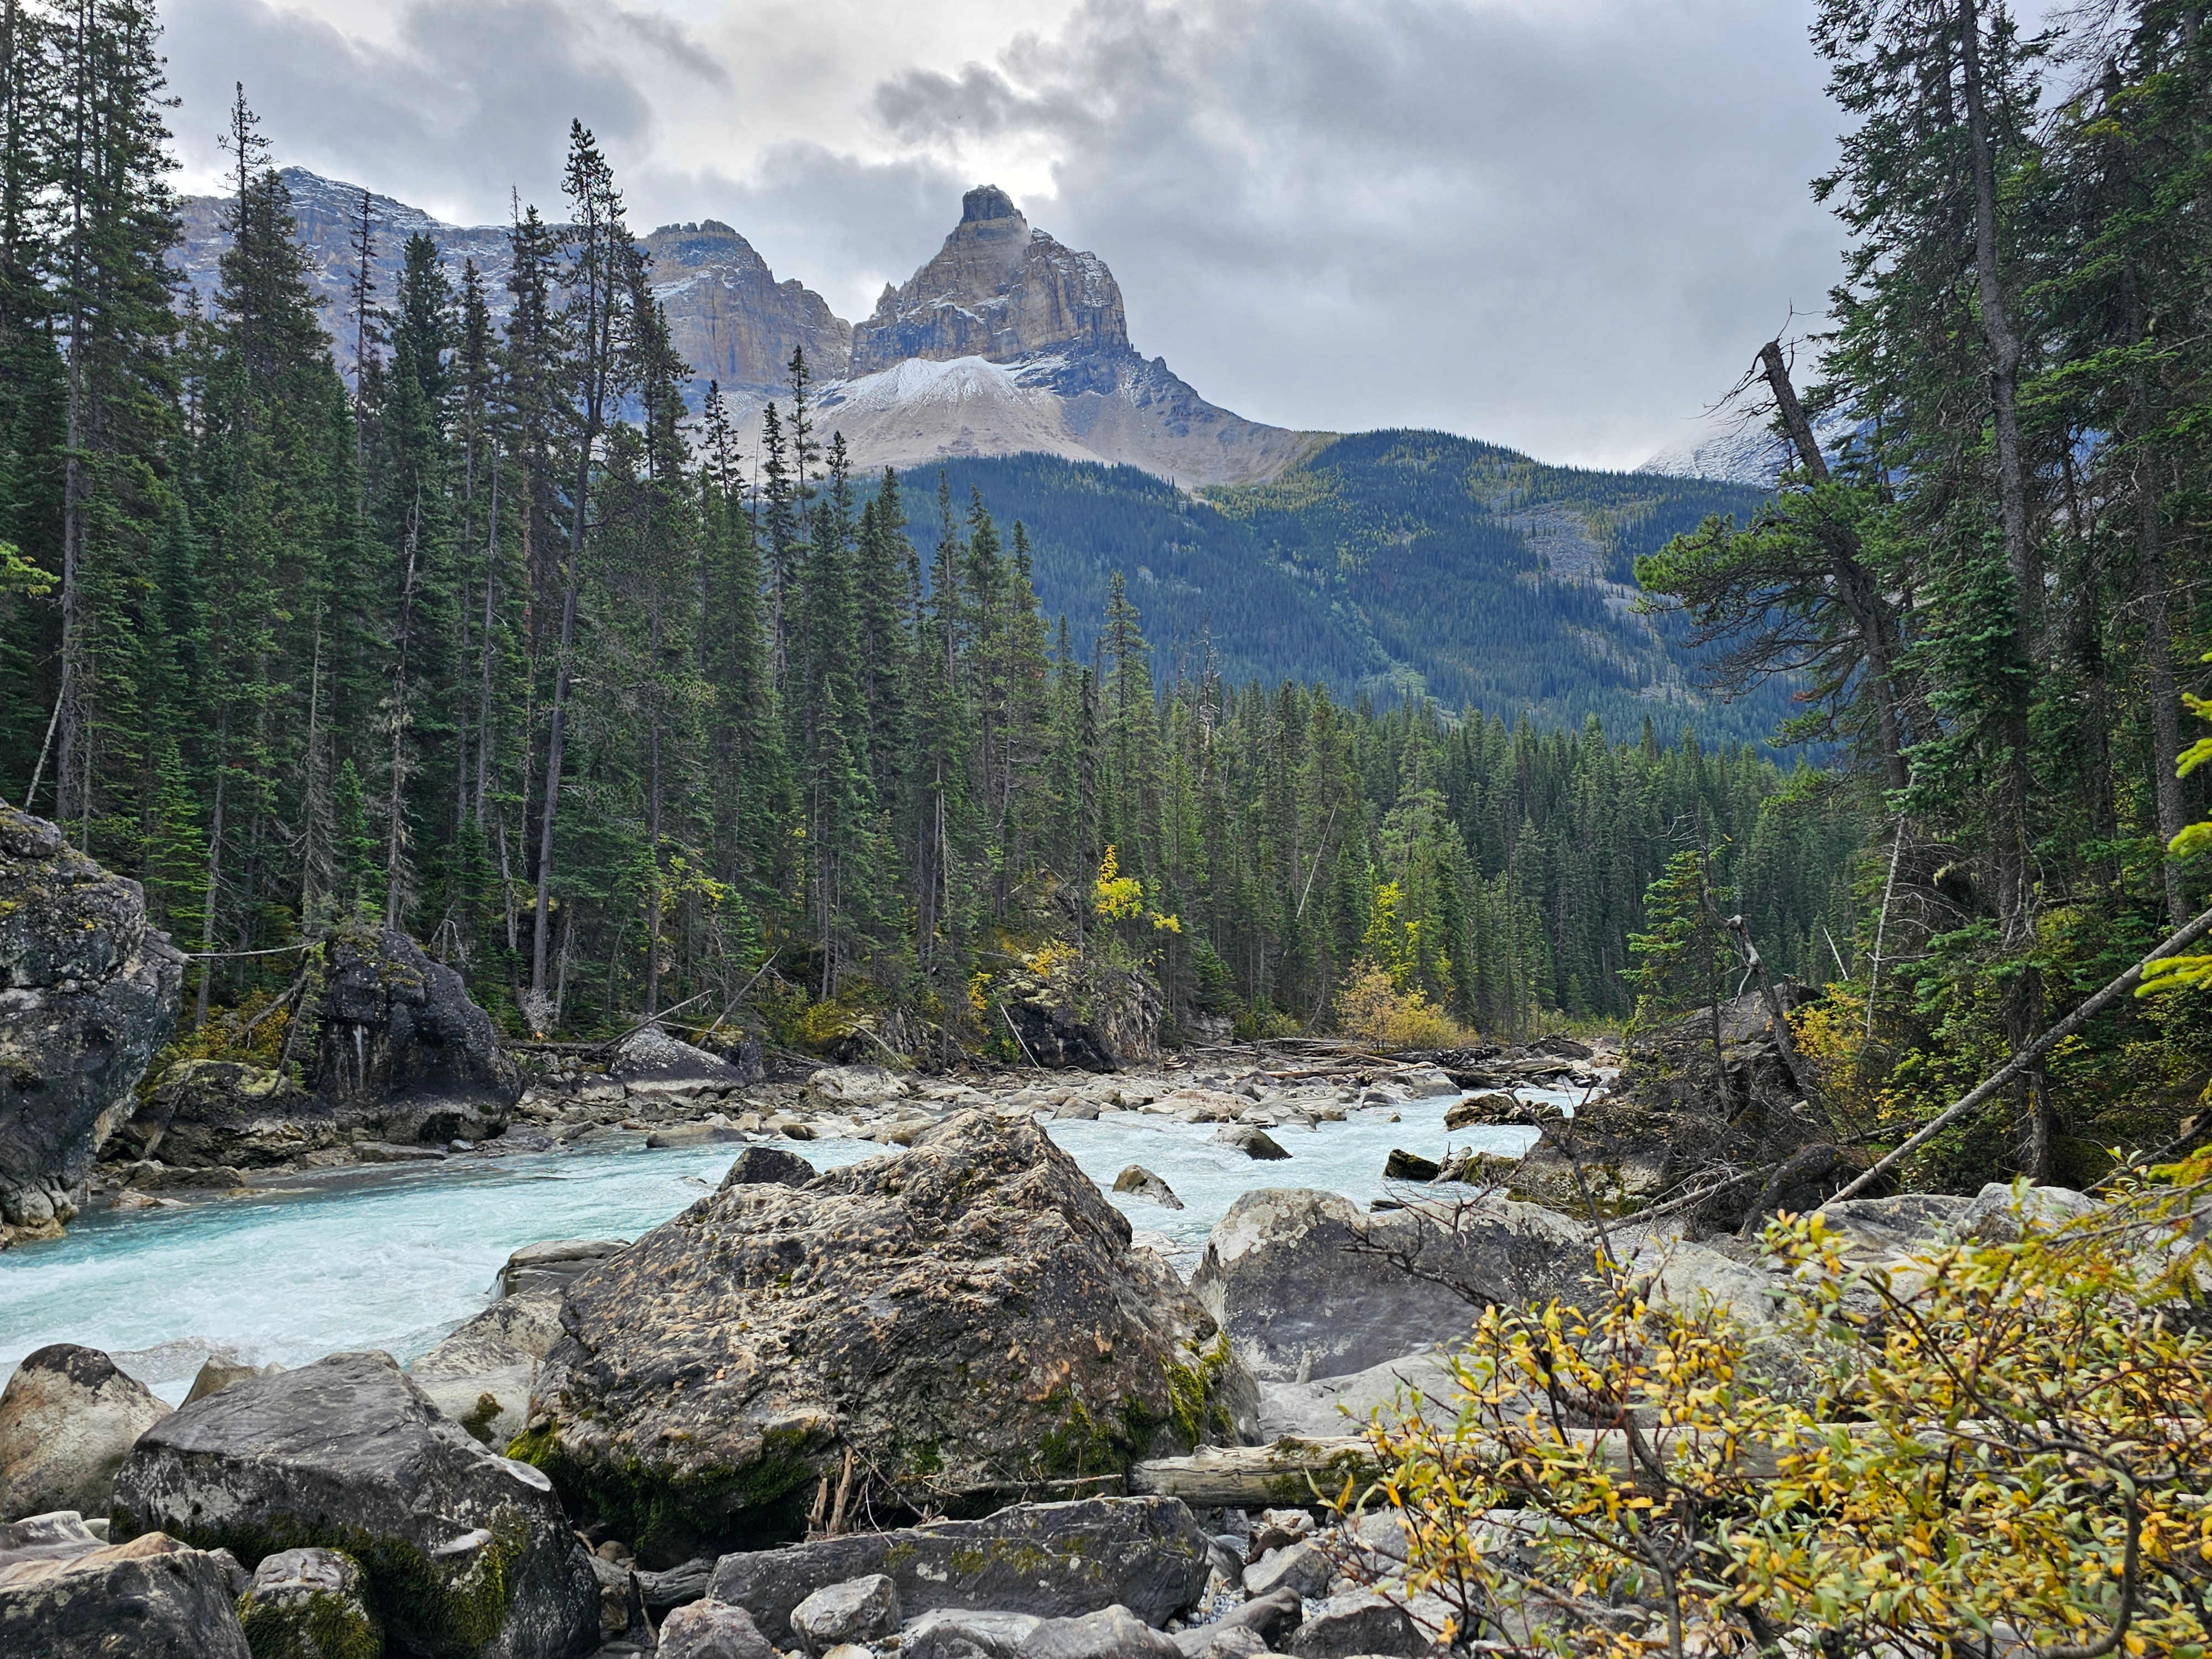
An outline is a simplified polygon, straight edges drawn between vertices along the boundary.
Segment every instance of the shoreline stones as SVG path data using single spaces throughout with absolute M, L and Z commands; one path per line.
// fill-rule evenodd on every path
M 218 1553 L 202 1553 L 159 1531 L 117 1545 L 104 1545 L 75 1513 L 64 1512 L 0 1528 L 0 1653 L 62 1659 L 253 1659 L 234 1606 L 229 1563 Z
M 545 1356 L 528 1429 L 515 1448 L 552 1475 L 581 1513 L 601 1517 L 651 1567 L 796 1528 L 819 1483 L 837 1478 L 850 1450 L 878 1511 L 977 1505 L 1057 1478 L 1112 1475 L 1134 1459 L 1252 1431 L 1257 1398 L 1205 1311 L 1153 1251 L 1133 1249 L 1130 1224 L 1034 1121 L 966 1111 L 939 1125 L 908 1152 L 819 1173 L 800 1188 L 771 1182 L 725 1186 L 574 1283 L 562 1307 L 565 1334 Z
M 1132 1194 L 1170 1210 L 1182 1210 L 1184 1206 L 1164 1178 L 1141 1166 L 1130 1164 L 1115 1180 L 1113 1189 L 1115 1193 Z
M 718 1562 L 708 1590 L 709 1600 L 744 1607 L 770 1641 L 786 1641 L 795 1610 L 820 1586 L 881 1574 L 895 1586 L 901 1607 L 908 1614 L 947 1609 L 1060 1618 L 1079 1617 L 1118 1605 L 1154 1627 L 1198 1601 L 1212 1569 L 1206 1538 L 1180 1499 L 1103 1498 L 1012 1505 L 981 1520 L 941 1522 L 894 1531 L 824 1538 L 781 1549 L 727 1554 Z

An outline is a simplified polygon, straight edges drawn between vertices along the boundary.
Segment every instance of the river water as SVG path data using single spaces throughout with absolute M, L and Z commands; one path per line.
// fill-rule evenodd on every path
M 635 1134 L 613 1148 L 473 1159 L 307 1181 L 254 1195 L 207 1200 L 183 1209 L 94 1215 L 72 1226 L 67 1237 L 0 1253 L 0 1377 L 27 1353 L 57 1340 L 98 1347 L 173 1404 L 210 1353 L 294 1367 L 334 1351 L 383 1347 L 406 1362 L 489 1303 L 498 1268 L 517 1247 L 556 1237 L 637 1237 L 713 1188 L 740 1147 L 647 1151 Z M 1454 1096 L 1379 1109 L 1353 1112 L 1347 1122 L 1269 1131 L 1290 1158 L 1260 1163 L 1211 1139 L 1214 1128 L 1133 1113 L 1048 1124 L 1048 1131 L 1103 1188 L 1133 1163 L 1162 1176 L 1187 1207 L 1177 1212 L 1122 1194 L 1114 1198 L 1136 1228 L 1158 1234 L 1186 1276 L 1212 1227 L 1241 1193 L 1262 1187 L 1311 1187 L 1338 1192 L 1362 1205 L 1386 1191 L 1381 1169 L 1393 1146 L 1437 1158 L 1447 1146 L 1517 1156 L 1536 1135 L 1519 1127 L 1444 1131 L 1442 1120 Z M 894 1151 L 868 1141 L 824 1139 L 788 1146 L 823 1169 Z M 1523 1089 L 1522 1094 L 1571 1105 L 1572 1096 Z

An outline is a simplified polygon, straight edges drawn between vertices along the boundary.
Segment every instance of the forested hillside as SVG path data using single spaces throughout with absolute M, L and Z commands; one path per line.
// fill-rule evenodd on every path
M 1517 702 L 1546 699 L 1524 654 L 1451 685 L 1499 692 L 1484 714 L 1391 691 L 1376 703 L 1342 695 L 1415 647 L 1403 544 L 1428 538 L 1466 585 L 1428 591 L 1437 637 L 1468 653 L 1471 613 L 1521 603 L 1532 630 L 1583 604 L 1488 515 L 1547 502 L 1608 512 L 1607 490 L 1460 441 L 1386 436 L 1261 494 L 1199 505 L 1141 476 L 1028 461 L 972 465 L 914 481 L 854 477 L 816 418 L 804 359 L 761 434 L 732 431 L 718 401 L 687 426 L 684 382 L 616 180 L 588 131 L 572 133 L 566 200 L 514 228 L 503 328 L 472 264 L 450 282 L 427 237 L 408 240 L 394 293 L 356 298 L 360 374 L 339 377 L 307 282 L 286 188 L 242 97 L 231 120 L 238 179 L 213 303 L 178 314 L 154 19 L 112 0 L 76 21 L 33 9 L 11 41 L 0 217 L 1 527 L 14 547 L 0 617 L 0 779 L 106 861 L 142 877 L 160 919 L 202 956 L 190 989 L 198 1017 L 284 985 L 289 948 L 356 915 L 424 938 L 515 1030 L 595 1032 L 673 1006 L 812 1042 L 868 1019 L 923 1048 L 986 1041 L 989 975 L 1053 970 L 1065 948 L 1152 972 L 1175 1021 L 1229 1017 L 1258 1030 L 1323 1024 L 1347 975 L 1380 968 L 1397 997 L 1488 1027 L 1626 1010 L 1622 969 L 1644 887 L 1674 851 L 1700 845 L 1745 888 L 1771 951 L 1808 972 L 1850 918 L 1841 873 L 1856 832 L 1814 778 L 1793 782 L 1755 753 L 1682 744 L 1668 702 L 1625 702 L 1621 729 L 1524 726 Z M 1456 481 L 1391 504 L 1389 473 L 1415 448 Z M 1613 563 L 1668 526 L 1641 507 L 1599 544 Z M 1308 521 L 1283 505 L 1301 490 L 1334 517 Z
M 1431 698 L 1454 713 L 1473 709 L 1513 722 L 1527 711 L 1542 728 L 1577 727 L 1594 713 L 1614 730 L 1634 731 L 1647 714 L 1670 733 L 1686 726 L 1709 742 L 1759 741 L 1789 714 L 1793 686 L 1764 684 L 1732 700 L 1713 694 L 1686 627 L 1633 611 L 1632 562 L 1713 513 L 1749 514 L 1764 493 L 1725 483 L 1552 468 L 1496 447 L 1434 432 L 1388 431 L 1330 440 L 1267 485 L 1212 488 L 1195 497 L 1144 472 L 1036 456 L 953 462 L 945 469 L 958 499 L 978 489 L 1001 515 L 1024 519 L 1036 546 L 1036 586 L 1047 614 L 1067 614 L 1079 653 L 1091 649 L 1112 575 L 1120 572 L 1170 659 L 1193 669 L 1208 658 L 1228 681 L 1316 680 L 1340 697 Z

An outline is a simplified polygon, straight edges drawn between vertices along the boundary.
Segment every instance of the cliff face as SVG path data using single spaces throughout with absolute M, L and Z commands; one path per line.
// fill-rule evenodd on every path
M 1054 348 L 1127 349 L 1129 343 L 1120 289 L 1108 268 L 1094 254 L 1068 249 L 1042 230 L 1032 229 L 1005 191 L 988 185 L 966 192 L 962 219 L 937 254 L 901 288 L 886 289 L 870 319 L 854 329 L 850 372 L 856 377 L 879 372 L 911 359 L 948 361 L 973 356 L 1000 362 Z
M 846 374 L 854 330 L 832 313 L 826 301 L 793 278 L 777 283 L 765 260 L 732 228 L 712 220 L 661 228 L 644 239 L 643 245 L 653 261 L 654 292 L 666 313 L 675 349 L 690 364 L 695 379 L 719 380 L 725 387 L 781 384 L 793 349 L 803 348 L 817 376 L 834 379 Z
M 653 258 L 654 290 L 667 313 L 675 346 L 692 366 L 702 392 L 708 379 L 737 388 L 780 386 L 793 347 L 802 346 L 823 378 L 845 374 L 852 330 L 823 299 L 794 279 L 779 283 L 758 252 L 733 228 L 711 221 L 665 226 L 641 240 Z M 354 345 L 351 284 L 362 193 L 360 188 L 295 168 L 284 170 L 312 287 L 324 303 L 323 318 L 341 371 L 350 380 Z M 395 297 L 405 240 L 416 233 L 431 237 L 457 289 L 465 261 L 477 264 L 493 318 L 503 321 L 513 307 L 507 285 L 512 260 L 507 227 L 450 226 L 392 198 L 369 197 L 374 304 L 389 306 Z M 228 240 L 221 229 L 224 198 L 198 196 L 180 204 L 185 234 L 178 262 L 204 307 L 217 290 L 221 255 Z

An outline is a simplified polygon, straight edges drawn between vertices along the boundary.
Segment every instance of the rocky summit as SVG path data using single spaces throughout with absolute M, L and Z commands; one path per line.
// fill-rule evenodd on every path
M 906 283 L 886 287 L 872 315 L 857 325 L 836 317 L 825 298 L 793 278 L 777 279 L 767 261 L 734 227 L 712 219 L 663 226 L 641 237 L 676 353 L 690 366 L 692 407 L 718 382 L 741 433 L 757 432 L 765 403 L 788 398 L 788 363 L 802 349 L 817 384 L 820 432 L 842 431 L 856 468 L 914 465 L 944 458 L 1041 453 L 1073 459 L 1125 463 L 1193 486 L 1270 480 L 1322 439 L 1252 422 L 1208 402 L 1158 358 L 1146 359 L 1129 341 L 1120 285 L 1098 254 L 1070 248 L 1029 222 L 1006 191 L 988 184 L 966 192 L 958 224 Z M 377 294 L 396 291 L 405 240 L 419 234 L 436 243 L 452 282 L 474 263 L 494 319 L 507 319 L 512 255 L 506 226 L 452 226 L 398 200 L 295 167 L 283 170 L 302 246 L 340 368 L 352 371 L 356 240 L 366 214 Z M 191 197 L 180 203 L 184 236 L 177 262 L 203 307 L 217 289 L 227 198 Z
M 544 1358 L 530 1430 L 514 1449 L 550 1472 L 570 1501 L 600 1516 L 651 1565 L 789 1530 L 832 1480 L 876 1512 L 972 1510 L 1069 1480 L 1117 1474 L 1135 1458 L 1239 1436 L 1255 1427 L 1253 1390 L 1207 1316 L 1154 1251 L 1132 1248 L 1129 1223 L 1030 1118 L 965 1111 L 919 1137 L 911 1151 L 820 1174 L 803 1185 L 729 1184 L 574 1281 L 561 1309 L 566 1335 Z

